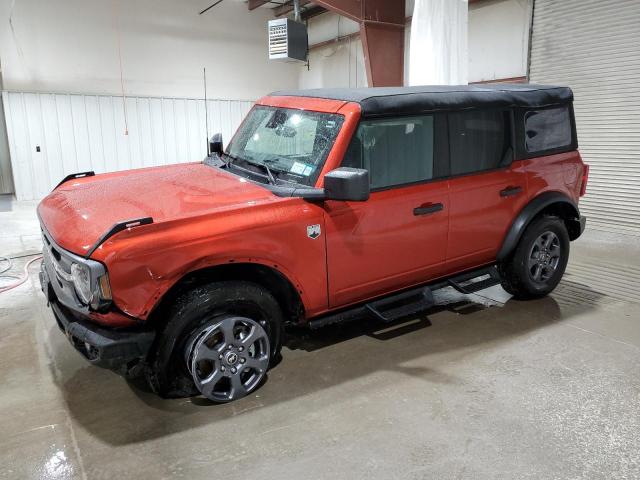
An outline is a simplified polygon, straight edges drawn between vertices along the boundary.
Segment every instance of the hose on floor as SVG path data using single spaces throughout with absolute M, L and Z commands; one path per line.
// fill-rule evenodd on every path
M 3 267 L 0 271 L 0 275 L 4 274 L 12 268 L 12 263 L 11 258 L 7 257 L 0 257 L 0 264 L 2 263 L 6 263 L 6 267 Z
M 17 258 L 22 258 L 34 255 L 24 255 L 12 257 L 0 257 L 0 262 L 8 263 L 8 267 L 2 267 L 2 270 L 0 270 L 0 279 L 7 278 L 16 279 L 15 282 L 6 286 L 0 286 L 0 294 L 15 288 L 21 285 L 27 281 L 29 277 L 29 272 L 28 270 L 30 265 L 35 262 L 42 259 L 42 255 L 37 254 L 36 258 L 31 259 L 25 264 L 22 276 L 20 277 L 4 274 L 11 269 L 13 264 L 11 260 Z

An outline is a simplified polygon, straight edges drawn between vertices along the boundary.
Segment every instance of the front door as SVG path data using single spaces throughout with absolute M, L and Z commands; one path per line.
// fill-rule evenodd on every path
M 341 166 L 369 169 L 372 192 L 370 199 L 364 202 L 349 202 L 329 201 L 325 203 L 329 301 L 331 309 L 420 283 L 442 274 L 446 260 L 449 208 L 448 180 L 437 180 L 446 175 L 445 143 L 439 133 L 443 118 L 432 115 L 415 117 L 395 118 L 361 122 Z

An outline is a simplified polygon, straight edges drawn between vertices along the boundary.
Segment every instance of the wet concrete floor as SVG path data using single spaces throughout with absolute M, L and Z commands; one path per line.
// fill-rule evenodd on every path
M 59 331 L 38 287 L 35 264 L 27 283 L 0 296 L 0 478 L 86 479 L 129 478 L 319 479 L 546 478 L 640 478 L 640 237 L 607 235 L 591 229 L 573 247 L 571 262 L 564 280 L 550 297 L 526 303 L 512 300 L 497 286 L 469 299 L 443 291 L 442 306 L 425 316 L 386 329 L 364 322 L 314 332 L 290 332 L 281 363 L 271 371 L 265 385 L 249 397 L 228 405 L 212 405 L 200 399 L 161 400 L 136 383 L 129 383 L 111 372 L 88 365 Z M 0 256 L 34 253 L 40 246 L 33 204 L 14 204 L 0 213 Z M 15 259 L 12 273 L 19 274 L 27 258 Z

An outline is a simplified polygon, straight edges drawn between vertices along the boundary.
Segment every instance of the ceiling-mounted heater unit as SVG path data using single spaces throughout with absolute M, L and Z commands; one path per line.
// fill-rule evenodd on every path
M 277 59 L 292 61 L 306 61 L 308 46 L 307 30 L 306 25 L 288 18 L 282 18 L 268 21 L 269 57 L 270 60 Z

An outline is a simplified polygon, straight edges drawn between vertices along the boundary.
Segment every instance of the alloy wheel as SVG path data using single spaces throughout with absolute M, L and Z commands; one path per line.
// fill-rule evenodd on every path
M 554 232 L 546 231 L 537 237 L 530 251 L 528 262 L 528 270 L 531 280 L 537 283 L 545 283 L 553 276 L 560 262 L 561 254 L 561 247 L 559 238 Z
M 186 355 L 187 366 L 197 388 L 203 396 L 218 403 L 227 402 L 244 397 L 257 387 L 265 375 L 269 364 L 270 352 L 269 338 L 263 326 L 249 318 L 228 316 L 211 322 L 194 333 L 187 344 Z

